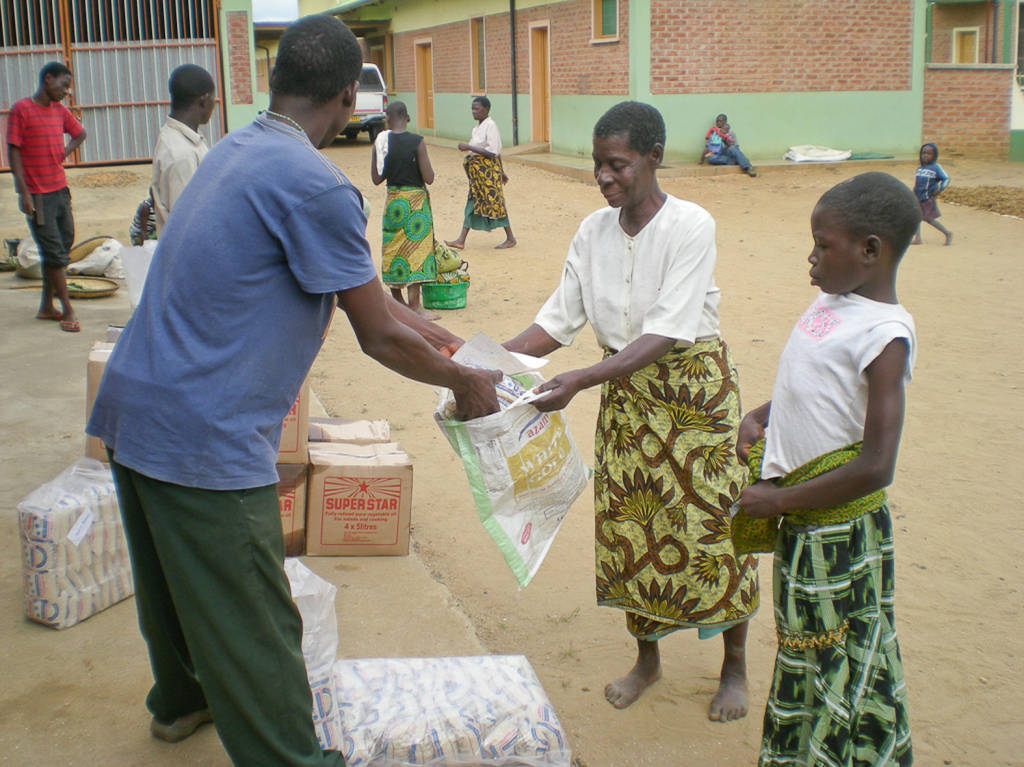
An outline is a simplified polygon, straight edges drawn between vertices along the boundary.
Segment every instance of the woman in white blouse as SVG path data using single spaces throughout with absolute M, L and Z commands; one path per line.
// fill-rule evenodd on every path
M 594 126 L 593 151 L 595 178 L 608 206 L 585 218 L 572 241 L 559 285 L 528 329 L 504 345 L 513 351 L 542 356 L 570 343 L 589 321 L 605 355 L 593 366 L 561 373 L 537 388 L 547 394 L 532 403 L 542 412 L 564 408 L 580 390 L 602 385 L 595 446 L 596 586 L 598 604 L 626 611 L 626 628 L 637 641 L 638 655 L 633 669 L 604 688 L 607 701 L 618 709 L 628 706 L 661 676 L 659 641 L 679 629 L 696 628 L 701 639 L 723 635 L 724 655 L 719 687 L 709 705 L 708 718 L 718 721 L 736 720 L 747 713 L 745 649 L 747 622 L 759 606 L 756 557 L 736 557 L 730 536 L 729 508 L 746 482 L 734 450 L 740 415 L 739 391 L 729 350 L 719 333 L 719 290 L 714 282 L 715 222 L 705 209 L 660 191 L 655 174 L 664 154 L 665 126 L 656 108 L 636 102 L 623 102 L 610 109 Z

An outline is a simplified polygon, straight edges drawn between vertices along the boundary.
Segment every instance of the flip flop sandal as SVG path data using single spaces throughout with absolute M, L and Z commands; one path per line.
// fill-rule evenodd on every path
M 60 320 L 60 330 L 67 332 L 79 332 L 81 330 L 79 320 Z

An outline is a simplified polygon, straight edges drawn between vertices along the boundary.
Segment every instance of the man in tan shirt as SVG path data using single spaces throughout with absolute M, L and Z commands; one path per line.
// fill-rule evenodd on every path
M 214 79 L 206 70 L 194 64 L 186 64 L 176 68 L 170 76 L 171 111 L 160 130 L 154 151 L 151 196 L 157 236 L 162 232 L 172 208 L 208 150 L 208 145 L 197 129 L 209 121 L 216 104 Z

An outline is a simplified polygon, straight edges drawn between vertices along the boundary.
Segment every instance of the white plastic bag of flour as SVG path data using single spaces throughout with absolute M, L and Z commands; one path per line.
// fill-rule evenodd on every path
M 131 566 L 113 479 L 108 466 L 94 459 L 81 458 L 54 478 L 27 495 L 17 508 L 23 561 L 24 602 L 27 618 L 57 629 L 68 628 L 134 594 Z
M 132 311 L 139 304 L 147 275 L 157 244 L 159 240 L 146 240 L 143 246 L 135 246 L 123 247 L 119 253 L 128 292 L 130 307 Z
M 341 704 L 342 752 L 349 767 L 470 767 L 570 767 L 572 758 L 567 736 L 537 676 L 524 655 L 394 659 L 340 659 L 335 665 L 336 690 Z
M 313 700 L 312 718 L 321 749 L 336 750 L 340 748 L 340 723 L 332 669 L 337 655 L 338 635 L 335 605 L 336 587 L 313 572 L 297 558 L 286 558 L 284 568 L 289 581 L 293 600 L 299 610 L 303 625 L 302 649 Z
M 498 386 L 502 408 L 498 413 L 462 422 L 449 419 L 453 394 L 443 389 L 435 414 L 435 420 L 462 461 L 481 522 L 498 547 L 520 586 L 526 586 L 540 567 L 570 506 L 583 491 L 590 476 L 570 433 L 563 412 L 542 413 L 529 404 L 529 390 L 545 380 L 534 370 L 523 370 L 522 363 L 488 338 L 477 335 L 452 356 L 455 361 L 472 366 L 502 369 L 507 377 Z M 509 404 L 506 397 L 510 393 L 522 392 L 522 396 Z

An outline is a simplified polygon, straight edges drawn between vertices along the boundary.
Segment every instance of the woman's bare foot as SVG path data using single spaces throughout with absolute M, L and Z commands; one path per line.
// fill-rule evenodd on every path
M 743 623 L 726 630 L 723 635 L 724 645 L 724 655 L 719 687 L 709 706 L 708 714 L 709 720 L 723 722 L 732 721 L 745 717 L 748 711 L 746 667 L 745 660 L 745 643 L 748 624 Z
M 944 246 L 950 246 L 952 243 L 953 236 L 952 232 L 947 232 L 946 234 Z
M 661 678 L 662 672 L 660 664 L 660 656 L 657 643 L 638 640 L 638 656 L 634 667 L 624 676 L 608 684 L 605 689 L 605 696 L 609 703 L 616 708 L 622 709 L 627 707 L 637 700 L 646 688 Z
M 465 245 L 464 241 L 454 240 L 456 241 L 445 241 L 446 245 L 456 250 L 460 250 L 464 249 Z
M 517 240 L 513 238 L 514 239 L 508 239 L 499 245 L 495 246 L 495 249 L 505 249 L 514 247 L 517 243 Z
M 722 674 L 719 687 L 709 706 L 708 717 L 711 721 L 727 722 L 745 717 L 748 711 L 747 694 L 747 682 L 744 670 L 727 670 L 728 660 L 723 665 Z

